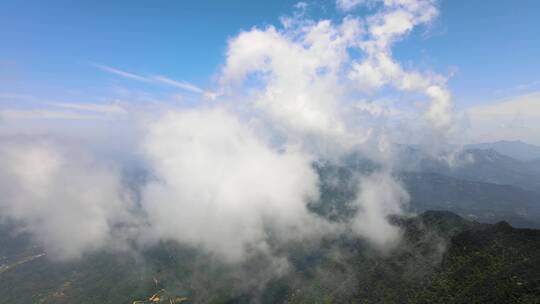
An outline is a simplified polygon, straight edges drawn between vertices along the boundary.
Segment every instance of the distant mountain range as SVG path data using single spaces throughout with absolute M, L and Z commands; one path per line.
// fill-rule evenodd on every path
M 516 186 L 466 180 L 433 173 L 410 172 L 401 174 L 400 177 L 409 192 L 411 199 L 409 206 L 409 211 L 422 212 L 428 210 L 448 210 L 479 222 L 492 223 L 505 220 L 518 227 L 529 227 L 540 228 L 540 193 L 525 190 Z
M 421 148 L 410 146 L 401 146 L 397 162 L 398 170 L 406 172 L 416 172 L 435 173 L 446 176 L 472 181 L 477 181 L 497 184 L 502 185 L 511 185 L 535 192 L 540 192 L 540 159 L 535 159 L 528 161 L 519 160 L 496 151 L 490 148 L 481 149 L 477 148 L 466 148 L 452 155 L 450 159 L 440 159 L 432 156 L 424 152 Z
M 403 161 L 408 166 L 403 166 L 401 171 L 396 172 L 396 178 L 402 181 L 411 198 L 407 211 L 422 212 L 428 210 L 448 210 L 477 221 L 489 223 L 505 220 L 518 227 L 529 227 L 540 228 L 540 193 L 537 187 L 540 183 L 540 173 L 533 172 L 522 162 L 500 154 L 492 150 L 466 150 L 459 157 L 464 158 L 472 155 L 475 161 L 456 167 L 451 167 L 444 161 L 433 159 L 416 151 L 407 155 Z M 337 165 L 327 164 L 317 167 L 321 182 L 321 198 L 319 202 L 315 202 L 310 205 L 315 212 L 336 219 L 349 216 L 355 212 L 348 202 L 354 200 L 358 189 L 358 176 L 374 170 L 377 166 L 361 159 L 357 159 L 345 165 Z
M 468 149 L 476 149 L 489 150 L 491 149 L 503 155 L 505 155 L 518 160 L 526 162 L 540 159 L 540 147 L 520 141 L 496 141 L 498 142 L 485 143 L 473 144 L 465 146 Z
M 404 179 L 412 198 L 411 207 L 420 211 L 430 209 L 438 209 L 449 210 L 486 222 L 492 222 L 504 219 L 517 226 L 526 227 L 540 227 L 540 159 L 526 160 L 520 160 L 497 151 L 492 147 L 506 147 L 505 153 L 511 154 L 508 147 L 512 146 L 521 147 L 522 157 L 526 148 L 530 148 L 528 155 L 532 158 L 537 147 L 519 142 L 501 142 L 492 144 L 484 144 L 482 148 L 474 148 L 470 147 L 458 153 L 451 165 L 447 161 L 432 158 L 415 149 L 408 149 L 409 153 L 402 154 L 404 158 L 403 162 L 410 165 L 403 167 Z
M 478 181 L 503 185 L 511 185 L 535 192 L 540 192 L 540 172 L 532 169 L 529 163 L 515 159 L 499 153 L 492 149 L 469 149 L 461 152 L 457 157 L 460 163 L 450 166 L 440 162 L 426 161 L 422 163 L 419 169 L 424 172 L 433 172 L 465 180 Z

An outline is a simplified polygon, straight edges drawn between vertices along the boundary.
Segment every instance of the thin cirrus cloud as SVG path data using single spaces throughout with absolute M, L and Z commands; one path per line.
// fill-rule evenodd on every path
M 6 108 L 0 109 L 0 118 L 4 121 L 33 120 L 108 120 L 114 117 L 120 117 L 128 113 L 126 109 L 121 103 L 90 103 L 68 102 L 36 102 L 36 97 L 28 96 L 4 95 L 0 97 L 0 103 L 6 104 Z M 26 103 L 28 107 L 14 106 L 17 103 Z
M 100 115 L 86 113 L 82 113 L 78 111 L 60 111 L 44 109 L 34 110 L 27 110 L 9 109 L 4 110 L 0 110 L 0 118 L 7 121 L 18 120 L 36 120 L 44 119 L 59 120 L 57 119 L 66 120 L 101 120 L 106 119 L 104 116 Z
M 93 103 L 89 104 L 75 103 L 51 103 L 48 105 L 58 108 L 87 112 L 90 112 L 106 114 L 126 114 L 126 109 L 121 106 L 122 105 L 116 104 L 99 104 Z
M 184 81 L 180 81 L 176 80 L 160 75 L 147 75 L 149 76 L 140 75 L 125 71 L 105 65 L 101 64 L 95 64 L 95 66 L 103 71 L 120 76 L 127 79 L 152 84 L 162 84 L 174 87 L 197 94 L 201 94 L 210 99 L 214 99 L 218 96 L 216 93 L 202 89 L 201 87 L 195 85 Z

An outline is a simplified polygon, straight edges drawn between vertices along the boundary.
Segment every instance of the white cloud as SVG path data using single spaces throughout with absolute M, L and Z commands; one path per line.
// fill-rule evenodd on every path
M 376 157 L 391 169 L 392 140 L 384 121 L 405 113 L 417 110 L 417 106 L 411 103 L 404 111 L 393 108 L 391 104 L 382 105 L 376 100 L 372 103 L 357 102 L 358 94 L 372 95 L 385 86 L 390 86 L 398 91 L 421 92 L 432 101 L 423 111 L 422 117 L 428 124 L 421 126 L 436 130 L 441 138 L 453 122 L 451 97 L 440 76 L 405 70 L 392 56 L 391 48 L 394 42 L 411 32 L 414 27 L 429 22 L 437 16 L 438 12 L 433 2 L 428 0 L 406 1 L 383 1 L 384 8 L 379 12 L 363 20 L 348 16 L 339 23 L 335 24 L 328 20 L 317 21 L 307 20 L 301 15 L 285 18 L 286 22 L 283 28 L 270 27 L 243 32 L 229 41 L 226 63 L 222 69 L 220 81 L 224 92 L 233 97 L 244 94 L 255 100 L 253 104 L 256 110 L 271 121 L 290 140 L 298 139 L 304 145 L 310 147 L 314 137 L 332 146 L 332 149 L 349 149 L 352 145 L 363 144 L 364 151 L 377 150 Z M 382 247 L 392 244 L 399 236 L 398 229 L 388 223 L 386 216 L 393 213 L 399 213 L 402 205 L 407 199 L 406 191 L 387 173 L 378 173 L 362 180 L 363 187 L 355 204 L 361 209 L 352 222 L 354 231 Z M 363 56 L 351 56 L 351 50 L 361 51 Z
M 436 128 L 440 130 L 449 130 L 454 122 L 451 97 L 449 92 L 441 81 L 441 77 L 436 75 L 424 75 L 415 71 L 405 71 L 391 56 L 391 47 L 394 42 L 410 32 L 415 26 L 430 22 L 439 14 L 434 1 L 428 0 L 384 0 L 385 10 L 367 18 L 368 38 L 358 43 L 367 56 L 363 60 L 353 62 L 349 75 L 349 79 L 356 82 L 362 90 L 375 90 L 389 84 L 398 90 L 420 92 L 431 99 L 431 103 L 425 113 L 425 118 Z
M 111 241 L 112 227 L 121 221 L 125 214 L 127 201 L 123 199 L 123 191 L 118 174 L 102 164 L 96 163 L 83 152 L 70 148 L 64 143 L 56 142 L 49 137 L 0 137 L 0 191 L 3 197 L 0 201 L 0 219 L 7 217 L 24 222 L 23 229 L 31 233 L 46 249 L 51 259 L 67 259 L 76 258 L 85 252 L 100 249 Z
M 224 92 L 251 92 L 257 106 L 279 125 L 285 127 L 289 133 L 340 138 L 345 142 L 362 142 L 351 133 L 369 133 L 369 130 L 350 129 L 356 122 L 343 112 L 350 112 L 348 96 L 357 92 L 372 94 L 385 86 L 390 86 L 400 91 L 420 92 L 432 101 L 424 110 L 424 119 L 443 134 L 452 128 L 453 119 L 451 95 L 445 87 L 443 77 L 403 69 L 391 56 L 391 48 L 394 42 L 410 32 L 416 26 L 430 22 L 439 14 L 433 0 L 382 1 L 384 8 L 379 12 L 362 20 L 348 16 L 341 23 L 335 24 L 326 19 L 318 22 L 305 19 L 303 15 L 290 17 L 282 29 L 271 27 L 247 31 L 230 40 L 227 52 L 227 61 L 221 72 L 221 82 Z M 358 59 L 350 55 L 351 50 L 362 51 L 364 55 Z
M 376 245 L 380 249 L 385 250 L 392 247 L 400 239 L 401 233 L 399 228 L 388 223 L 387 218 L 390 215 L 399 214 L 403 205 L 407 203 L 409 199 L 408 193 L 401 184 L 396 181 L 388 172 L 380 172 L 364 177 L 360 181 L 360 190 L 356 199 L 352 204 L 359 208 L 359 213 L 354 219 L 352 225 L 353 232 L 366 238 Z
M 163 117 L 150 125 L 145 143 L 145 152 L 158 180 L 147 186 L 144 192 L 143 206 L 152 224 L 150 236 L 172 239 L 204 248 L 208 251 L 233 262 L 241 260 L 250 250 L 267 251 L 268 232 L 273 231 L 273 237 L 283 240 L 320 234 L 316 226 L 322 224 L 306 207 L 307 202 L 318 197 L 318 179 L 311 166 L 311 157 L 291 147 L 279 152 L 262 142 L 255 133 L 232 114 L 220 109 L 200 109 L 187 111 L 166 113 Z
M 471 141 L 476 142 L 480 142 L 500 140 L 521 140 L 535 144 L 540 144 L 540 111 L 540 92 L 518 96 L 487 104 L 470 107 L 465 112 L 469 120 Z
M 221 82 L 226 88 L 242 92 L 250 91 L 243 86 L 243 80 L 254 76 L 263 88 L 254 95 L 256 106 L 267 114 L 281 126 L 285 127 L 288 132 L 295 134 L 337 137 L 344 136 L 345 128 L 339 112 L 339 98 L 344 93 L 339 81 L 340 66 L 349 58 L 346 50 L 355 40 L 361 32 L 358 20 L 350 18 L 337 27 L 326 20 L 300 29 L 293 28 L 288 32 L 281 32 L 272 26 L 262 30 L 256 29 L 242 33 L 230 41 L 227 53 L 227 62 L 222 71 Z
M 398 110 L 389 105 L 380 105 L 377 100 L 370 104 L 358 102 L 358 94 L 372 96 L 387 85 L 398 91 L 421 93 L 431 102 L 423 107 L 421 116 L 425 122 L 420 128 L 433 130 L 440 142 L 444 142 L 446 134 L 454 122 L 451 96 L 445 86 L 443 77 L 411 70 L 407 72 L 392 56 L 392 45 L 419 25 L 431 22 L 438 14 L 435 2 L 430 0 L 387 0 L 379 3 L 384 7 L 373 15 L 363 19 L 347 16 L 339 23 L 335 24 L 328 20 L 317 21 L 307 20 L 302 14 L 287 18 L 283 28 L 268 27 L 263 29 L 256 28 L 242 33 L 229 41 L 226 63 L 222 69 L 220 81 L 224 92 L 234 97 L 244 94 L 253 99 L 256 110 L 268 117 L 277 128 L 282 128 L 286 138 L 299 139 L 307 147 L 315 137 L 335 148 L 347 149 L 358 144 L 373 145 L 384 165 L 391 168 L 392 139 L 388 132 L 389 125 L 383 121 L 400 115 L 404 118 L 412 116 L 400 114 L 418 111 L 418 104 L 404 105 L 405 110 Z M 382 246 L 398 237 L 397 230 L 387 222 L 386 215 L 400 212 L 402 203 L 406 200 L 406 193 L 389 173 L 366 178 L 363 182 L 368 186 L 359 194 L 358 205 L 366 210 L 358 214 L 354 222 L 357 231 L 365 237 Z M 359 1 L 341 2 L 337 4 L 347 10 L 364 3 Z M 360 51 L 362 56 L 352 56 L 351 51 Z M 363 147 L 366 151 L 374 149 Z

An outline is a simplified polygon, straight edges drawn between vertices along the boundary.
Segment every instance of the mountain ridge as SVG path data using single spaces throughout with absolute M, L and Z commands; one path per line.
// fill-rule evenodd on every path
M 540 147 L 532 144 L 526 143 L 522 141 L 518 140 L 511 141 L 507 140 L 503 140 L 499 141 L 471 144 L 465 146 L 465 148 L 470 149 L 492 149 L 496 151 L 501 154 L 506 155 L 513 158 L 518 160 L 527 162 L 535 159 L 540 158 Z

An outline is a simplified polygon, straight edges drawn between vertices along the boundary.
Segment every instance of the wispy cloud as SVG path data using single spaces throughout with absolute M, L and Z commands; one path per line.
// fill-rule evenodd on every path
M 126 110 L 121 106 L 117 104 L 106 104 L 88 103 L 84 104 L 80 103 L 50 103 L 49 105 L 54 107 L 74 110 L 79 111 L 93 112 L 97 113 L 108 114 L 121 114 L 126 113 Z
M 37 108 L 31 108 L 19 109 L 15 108 L 9 109 L 4 109 L 0 110 L 0 119 L 5 120 L 91 120 L 109 120 L 113 118 L 118 118 L 128 113 L 125 108 L 118 104 L 78 103 L 45 103 Z
M 18 94 L 4 93 L 0 93 L 0 102 L 5 102 L 3 103 L 12 102 L 22 102 L 35 101 L 35 98 L 31 96 L 27 95 Z
M 75 111 L 67 111 L 45 110 L 22 110 L 8 109 L 6 110 L 0 110 L 0 119 L 7 120 L 25 120 L 48 119 L 78 120 L 103 120 L 108 119 L 102 115 L 80 113 Z
M 95 66 L 102 70 L 119 76 L 133 80 L 135 80 L 145 82 L 150 82 L 150 80 L 146 77 L 138 75 L 124 71 L 108 66 L 99 64 L 95 64 Z
M 520 93 L 524 93 L 522 92 L 537 90 L 537 87 L 540 86 L 540 80 L 536 80 L 528 83 L 523 83 L 507 88 L 495 90 L 494 93 L 498 95 L 502 95 Z
M 336 2 L 336 6 L 341 10 L 346 12 L 351 10 L 362 4 L 366 3 L 368 1 L 364 0 L 337 0 Z
M 154 76 L 151 76 L 150 80 L 151 79 L 157 82 L 169 85 L 183 89 L 189 91 L 196 93 L 204 93 L 205 91 L 199 87 L 196 86 L 192 84 L 182 81 L 177 81 L 163 76 L 157 75 Z
M 125 71 L 105 65 L 101 64 L 95 64 L 95 66 L 104 71 L 128 79 L 147 83 L 162 84 L 175 87 L 187 91 L 198 94 L 202 94 L 206 97 L 211 99 L 215 99 L 218 95 L 213 92 L 204 90 L 200 87 L 188 82 L 176 80 L 166 77 L 162 75 L 150 75 L 148 76 L 135 74 L 130 72 Z
M 466 112 L 470 125 L 470 131 L 473 142 L 492 141 L 506 139 L 517 139 L 536 144 L 540 144 L 540 134 L 536 131 L 540 129 L 540 91 L 512 97 L 482 105 L 470 107 Z
M 490 117 L 495 120 L 498 117 L 506 117 L 510 116 L 514 117 L 518 116 L 523 117 L 540 118 L 540 91 L 539 91 L 528 94 L 520 95 L 483 105 L 470 107 L 467 112 L 472 115 Z

